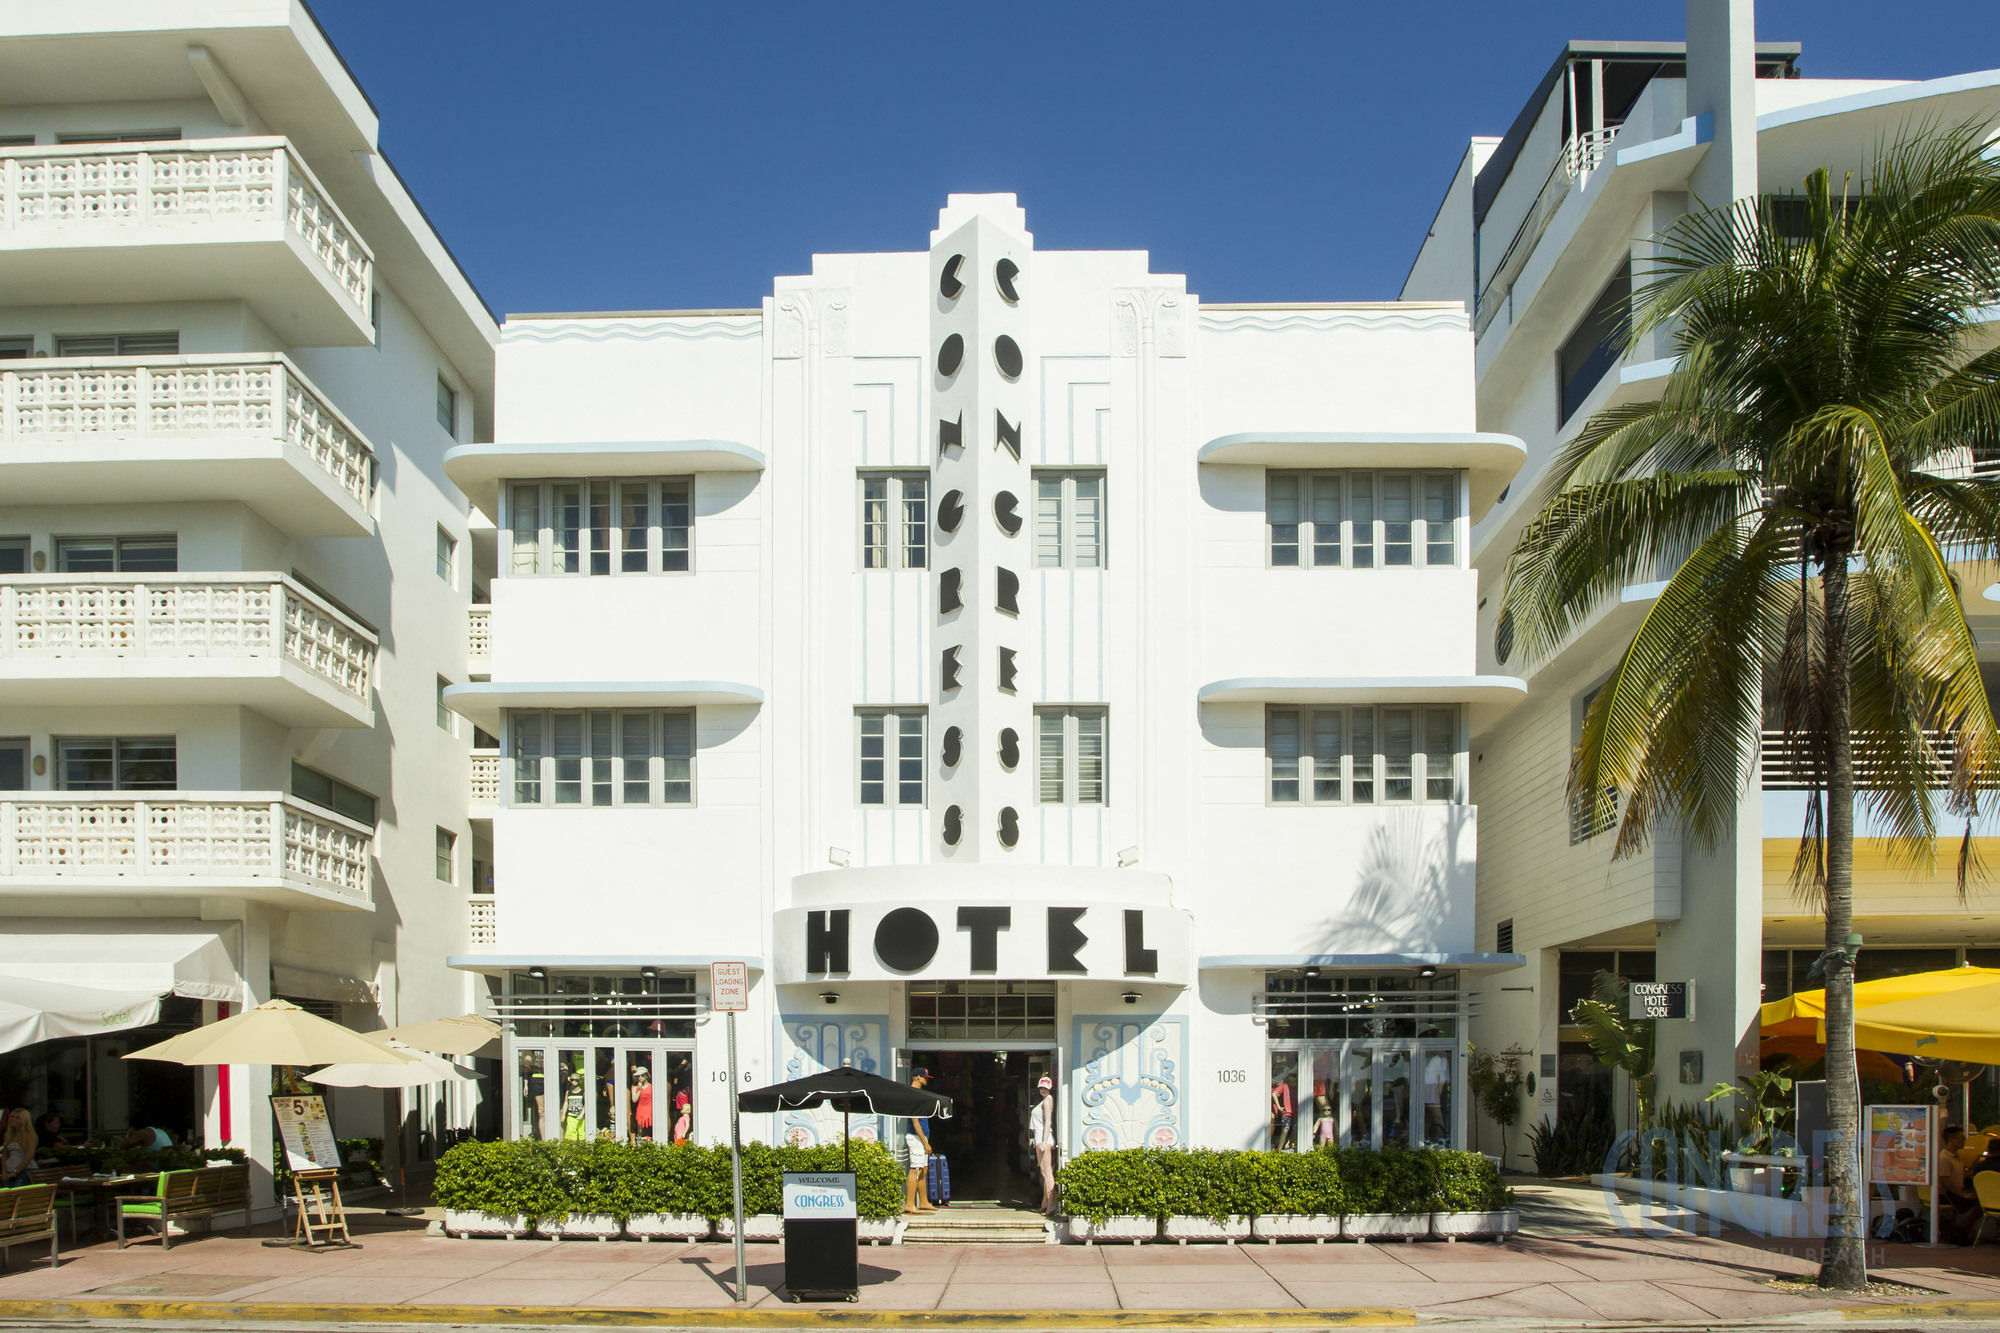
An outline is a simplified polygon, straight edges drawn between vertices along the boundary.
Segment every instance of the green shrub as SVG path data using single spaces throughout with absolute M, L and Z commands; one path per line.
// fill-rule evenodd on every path
M 1112 1215 L 1160 1216 L 1157 1203 L 1163 1187 L 1160 1153 L 1149 1148 L 1111 1151 L 1089 1151 L 1072 1158 L 1058 1170 L 1058 1183 L 1065 1212 L 1101 1224 Z
M 1337 1215 L 1344 1211 L 1345 1187 L 1335 1153 L 1327 1151 L 1246 1153 L 1246 1175 L 1255 1183 L 1244 1203 L 1250 1205 L 1245 1211 L 1257 1214 Z
M 1437 1194 L 1437 1177 L 1432 1161 L 1435 1150 L 1347 1148 L 1317 1150 L 1333 1154 L 1344 1189 L 1343 1212 L 1355 1215 L 1395 1214 L 1410 1215 L 1432 1211 L 1431 1202 Z
M 1480 1153 L 1446 1150 L 1432 1150 L 1429 1154 L 1435 1181 L 1434 1212 L 1488 1212 L 1512 1208 L 1515 1200 L 1513 1191 L 1506 1187 L 1496 1166 Z
M 567 1216 L 571 1210 L 564 1199 L 556 1168 L 557 1144 L 530 1141 L 461 1142 L 440 1157 L 433 1186 L 433 1200 L 439 1207 L 460 1211 L 481 1211 L 503 1216 L 523 1215 L 532 1220 Z
M 1558 1116 L 1553 1122 L 1539 1121 L 1529 1129 L 1529 1143 L 1537 1174 L 1546 1177 L 1570 1177 L 1585 1176 L 1606 1171 L 1617 1137 L 1615 1128 L 1608 1116 L 1600 1112 L 1585 1112 Z
M 1155 1158 L 1160 1184 L 1151 1202 L 1156 1219 L 1170 1216 L 1201 1217 L 1220 1224 L 1233 1214 L 1242 1212 L 1245 1204 L 1254 1201 L 1253 1174 L 1242 1160 L 1246 1153 L 1195 1148 L 1156 1151 Z

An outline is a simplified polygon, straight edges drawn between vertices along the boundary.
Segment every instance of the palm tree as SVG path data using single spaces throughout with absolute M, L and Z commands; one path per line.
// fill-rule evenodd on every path
M 1972 870 L 1969 815 L 2000 774 L 2000 746 L 1952 564 L 1981 564 L 1984 585 L 2000 546 L 2000 417 L 2000 354 L 1983 325 L 2000 299 L 2000 163 L 1985 155 L 1983 128 L 1925 132 L 1885 149 L 1852 191 L 1818 170 L 1797 198 L 1691 213 L 1666 231 L 1631 303 L 1625 347 L 1657 333 L 1677 359 L 1660 400 L 1601 411 L 1558 456 L 1509 563 L 1503 609 L 1525 654 L 1546 660 L 1619 588 L 1673 572 L 1586 715 L 1568 779 L 1571 808 L 1599 828 L 1618 822 L 1617 855 L 1636 853 L 1666 819 L 1708 846 L 1729 831 L 1756 765 L 1767 687 L 1789 744 L 1826 793 L 1803 829 L 1795 880 L 1825 913 L 1828 1070 L 1853 1069 L 1852 841 L 1856 792 L 1911 866 L 1933 863 L 1940 814 L 1968 817 L 1956 865 L 1961 894 Z M 1855 1154 L 1860 1134 L 1857 1084 L 1829 1079 L 1829 1227 L 1820 1284 L 1855 1289 L 1867 1282 Z

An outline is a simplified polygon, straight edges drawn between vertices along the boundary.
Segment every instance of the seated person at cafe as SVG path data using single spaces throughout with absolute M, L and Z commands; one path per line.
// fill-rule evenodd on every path
M 36 1122 L 37 1133 L 43 1148 L 70 1147 L 63 1135 L 63 1121 L 59 1112 L 51 1110 L 42 1115 Z
M 1966 1137 L 1962 1126 L 1946 1127 L 1941 1138 L 1937 1167 L 1937 1179 L 1940 1239 L 1948 1239 L 1961 1243 L 1969 1243 L 1979 1223 L 1981 1211 L 1966 1170 L 1958 1155 Z
M 170 1149 L 175 1146 L 173 1139 L 166 1131 L 147 1124 L 144 1118 L 134 1118 L 121 1144 L 122 1148 L 154 1150 Z

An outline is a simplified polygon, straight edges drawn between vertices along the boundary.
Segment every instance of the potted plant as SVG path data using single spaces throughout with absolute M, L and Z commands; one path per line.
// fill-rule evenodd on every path
M 1066 1217 L 1066 1229 L 1058 1237 L 1090 1244 L 1113 1241 L 1138 1243 L 1158 1237 L 1160 1228 L 1157 1202 L 1164 1184 L 1158 1151 L 1144 1149 L 1087 1152 L 1074 1157 L 1059 1169 L 1058 1182 Z
M 776 1242 L 783 1237 L 781 1163 L 781 1151 L 758 1142 L 752 1142 L 741 1147 L 743 1188 L 744 1240 L 755 1242 Z M 732 1241 L 735 1235 L 731 1196 L 729 1156 L 727 1148 L 716 1148 L 721 1166 L 721 1185 L 716 1225 L 717 1238 Z
M 1434 1179 L 1425 1154 L 1401 1148 L 1375 1149 L 1353 1148 L 1338 1150 L 1336 1155 L 1344 1192 L 1341 1236 L 1363 1243 L 1376 1238 L 1421 1239 L 1429 1234 Z
M 552 1239 L 592 1239 L 603 1241 L 621 1236 L 622 1214 L 626 1209 L 626 1181 L 632 1165 L 628 1147 L 613 1141 L 549 1143 L 559 1203 L 537 1215 L 536 1234 Z
M 643 1242 L 656 1238 L 687 1241 L 704 1239 L 711 1232 L 717 1185 L 717 1156 L 712 1150 L 687 1142 L 668 1144 L 641 1142 L 627 1147 L 631 1165 L 626 1184 L 629 1209 L 624 1219 L 624 1233 Z M 722 1192 L 727 1195 L 727 1157 L 722 1161 Z
M 1521 1067 L 1523 1055 L 1518 1049 L 1511 1048 L 1498 1054 L 1472 1049 L 1468 1063 L 1469 1084 L 1477 1107 L 1500 1131 L 1500 1159 L 1503 1163 L 1507 1160 L 1509 1131 L 1518 1124 L 1522 1108 L 1521 1097 L 1527 1078 Z
M 1184 1245 L 1191 1241 L 1219 1241 L 1231 1244 L 1251 1237 L 1250 1214 L 1243 1204 L 1253 1172 L 1243 1152 L 1194 1149 L 1161 1151 L 1157 1157 L 1163 1184 L 1156 1204 L 1162 1216 L 1165 1237 Z
M 1435 1208 L 1430 1217 L 1431 1234 L 1449 1241 L 1461 1237 L 1490 1237 L 1501 1240 L 1519 1230 L 1519 1216 L 1512 1191 L 1505 1186 L 1496 1167 L 1479 1153 L 1432 1149 L 1428 1154 L 1434 1185 L 1433 1203 Z
M 552 1167 L 543 1145 L 536 1142 L 466 1142 L 454 1146 L 440 1158 L 433 1186 L 433 1201 L 444 1210 L 444 1230 L 457 1237 L 492 1235 L 513 1238 L 531 1233 L 534 1219 L 544 1211 L 559 1207 Z
M 1309 1152 L 1276 1152 L 1257 1154 L 1246 1170 L 1248 1185 L 1246 1210 L 1252 1212 L 1252 1236 L 1271 1244 L 1281 1240 L 1311 1240 L 1319 1244 L 1341 1236 L 1342 1183 L 1334 1151 L 1322 1149 Z

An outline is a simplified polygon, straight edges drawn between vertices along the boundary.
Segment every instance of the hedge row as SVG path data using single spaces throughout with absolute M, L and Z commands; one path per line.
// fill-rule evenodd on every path
M 460 1143 L 440 1157 L 433 1189 L 433 1202 L 442 1208 L 555 1221 L 574 1215 L 609 1215 L 621 1220 L 652 1214 L 698 1214 L 713 1222 L 732 1214 L 731 1157 L 727 1147 L 681 1144 L 519 1140 Z M 842 1146 L 774 1147 L 752 1142 L 742 1148 L 745 1215 L 779 1213 L 782 1208 L 782 1173 L 842 1171 Z M 881 1144 L 854 1141 L 851 1165 L 857 1176 L 858 1210 L 862 1218 L 890 1218 L 901 1213 L 906 1172 Z
M 1202 1217 L 1219 1222 L 1232 1215 L 1352 1215 L 1498 1211 L 1512 1206 L 1513 1196 L 1490 1161 L 1478 1153 L 1435 1149 L 1387 1150 L 1321 1148 L 1306 1152 L 1146 1149 L 1085 1152 L 1063 1165 L 1058 1175 L 1063 1211 L 1099 1223 L 1116 1214 L 1162 1219 L 1174 1216 Z

